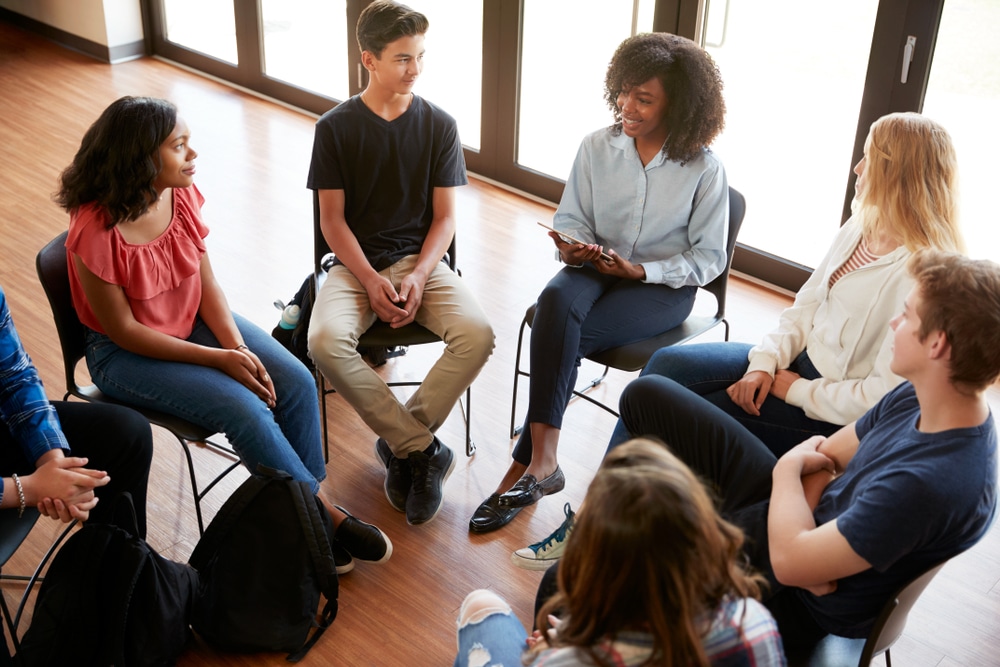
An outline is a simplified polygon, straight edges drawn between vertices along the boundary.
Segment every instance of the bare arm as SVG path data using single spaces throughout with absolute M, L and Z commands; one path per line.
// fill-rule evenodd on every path
M 768 519 L 768 535 L 772 570 L 779 581 L 786 585 L 807 588 L 818 595 L 836 590 L 836 580 L 870 568 L 870 564 L 853 550 L 838 529 L 836 520 L 817 526 L 812 512 L 824 488 L 835 475 L 841 473 L 856 451 L 858 440 L 852 423 L 828 438 L 812 437 L 787 453 L 777 463 L 772 474 L 773 482 Z
M 257 379 L 259 361 L 239 350 L 216 348 L 195 344 L 155 330 L 137 321 L 134 316 L 123 289 L 99 278 L 89 270 L 80 258 L 74 254 L 74 261 L 88 302 L 105 332 L 120 347 L 136 354 L 156 359 L 189 363 L 211 367 L 221 370 L 251 389 L 265 401 L 269 401 L 270 393 Z M 208 271 L 213 285 L 215 280 L 206 256 L 202 261 L 202 277 Z M 215 303 L 208 308 L 214 311 L 208 316 L 218 318 L 219 304 Z

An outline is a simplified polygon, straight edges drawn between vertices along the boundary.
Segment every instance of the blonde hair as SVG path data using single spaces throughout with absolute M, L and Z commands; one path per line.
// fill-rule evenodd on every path
M 948 251 L 964 251 L 964 243 L 958 223 L 957 178 L 957 162 L 955 150 L 948 132 L 936 122 L 918 113 L 907 112 L 887 114 L 872 124 L 866 143 L 865 154 L 864 186 L 852 205 L 853 213 L 860 218 L 866 239 L 872 239 L 880 232 L 891 234 L 912 252 L 927 247 Z
M 624 444 L 609 453 L 588 490 L 585 502 L 578 513 L 558 570 L 558 592 L 541 609 L 536 622 L 543 633 L 548 627 L 548 614 L 560 609 L 565 614 L 555 644 L 575 647 L 588 655 L 596 666 L 609 664 L 600 646 L 626 631 L 648 631 L 653 637 L 653 655 L 649 664 L 679 667 L 710 665 L 703 646 L 707 620 L 726 597 L 759 597 L 761 579 L 744 571 L 742 551 L 743 531 L 719 517 L 709 493 L 694 473 L 663 444 L 642 438 Z

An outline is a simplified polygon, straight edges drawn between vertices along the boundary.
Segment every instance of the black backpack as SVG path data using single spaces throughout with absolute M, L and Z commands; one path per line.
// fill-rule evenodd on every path
M 336 617 L 339 585 L 330 543 L 334 531 L 331 518 L 307 483 L 293 480 L 287 473 L 259 466 L 258 473 L 246 480 L 223 505 L 197 544 L 189 560 L 200 576 L 200 587 L 193 611 L 192 626 L 209 644 L 218 649 L 238 652 L 289 651 L 288 661 L 295 662 L 302 658 Z M 317 622 L 320 592 L 327 599 Z
M 313 274 L 309 274 L 291 300 L 286 304 L 280 301 L 275 301 L 274 306 L 283 311 L 288 306 L 299 306 L 299 318 L 293 329 L 286 329 L 280 324 L 274 327 L 271 335 L 312 371 L 316 370 L 308 351 L 307 335 L 315 293 L 315 284 L 316 280 Z
M 131 496 L 123 492 L 115 501 L 116 524 L 128 526 L 127 530 L 116 525 L 87 523 L 67 540 L 53 560 L 41 586 L 30 625 L 21 642 L 14 664 L 28 665 L 174 665 L 191 636 L 189 624 L 191 609 L 197 590 L 197 572 L 187 565 L 163 558 L 139 538 Z M 119 519 L 126 510 L 131 519 Z

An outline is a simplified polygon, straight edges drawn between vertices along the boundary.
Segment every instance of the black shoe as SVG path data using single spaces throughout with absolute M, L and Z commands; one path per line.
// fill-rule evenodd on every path
M 348 551 L 350 555 L 357 559 L 377 563 L 384 563 L 391 557 L 393 549 L 391 541 L 380 529 L 355 517 L 342 507 L 334 506 L 347 516 L 338 526 L 334 535 L 334 541 Z
M 508 524 L 523 508 L 519 507 L 504 507 L 499 504 L 500 494 L 494 493 L 480 504 L 469 523 L 469 531 L 475 533 L 487 533 L 498 529 Z
M 375 444 L 375 452 L 386 468 L 386 473 L 384 487 L 387 499 L 395 510 L 403 513 L 406 509 L 406 502 L 410 491 L 411 483 L 410 465 L 408 459 L 401 459 L 395 456 L 384 439 L 378 438 Z
M 354 559 L 348 551 L 333 538 L 331 541 L 331 548 L 335 563 L 335 568 L 338 575 L 343 575 L 353 570 L 355 566 Z
M 500 506 L 523 508 L 531 505 L 544 496 L 561 491 L 565 486 L 565 476 L 558 465 L 556 470 L 547 477 L 539 482 L 534 475 L 526 474 L 521 477 L 510 490 L 500 496 L 499 501 Z
M 435 437 L 430 446 L 423 451 L 411 452 L 408 457 L 412 482 L 410 493 L 406 500 L 406 508 L 407 522 L 412 525 L 425 523 L 433 519 L 439 512 L 443 502 L 443 485 L 455 466 L 454 452 Z

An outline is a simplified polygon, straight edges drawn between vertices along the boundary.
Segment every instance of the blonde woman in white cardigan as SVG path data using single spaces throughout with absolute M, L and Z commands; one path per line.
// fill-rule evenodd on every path
M 730 342 L 672 346 L 657 351 L 641 374 L 668 376 L 739 420 L 778 456 L 812 435 L 828 435 L 859 417 L 902 379 L 890 372 L 891 344 L 889 320 L 899 312 L 912 283 L 905 266 L 910 254 L 924 247 L 961 251 L 964 247 L 957 221 L 956 156 L 949 134 L 939 124 L 917 113 L 895 113 L 880 118 L 871 126 L 863 157 L 854 170 L 858 176 L 851 218 L 844 224 L 825 258 L 798 292 L 793 305 L 783 312 L 777 327 L 756 346 Z M 629 435 L 619 421 L 609 448 L 627 439 Z

